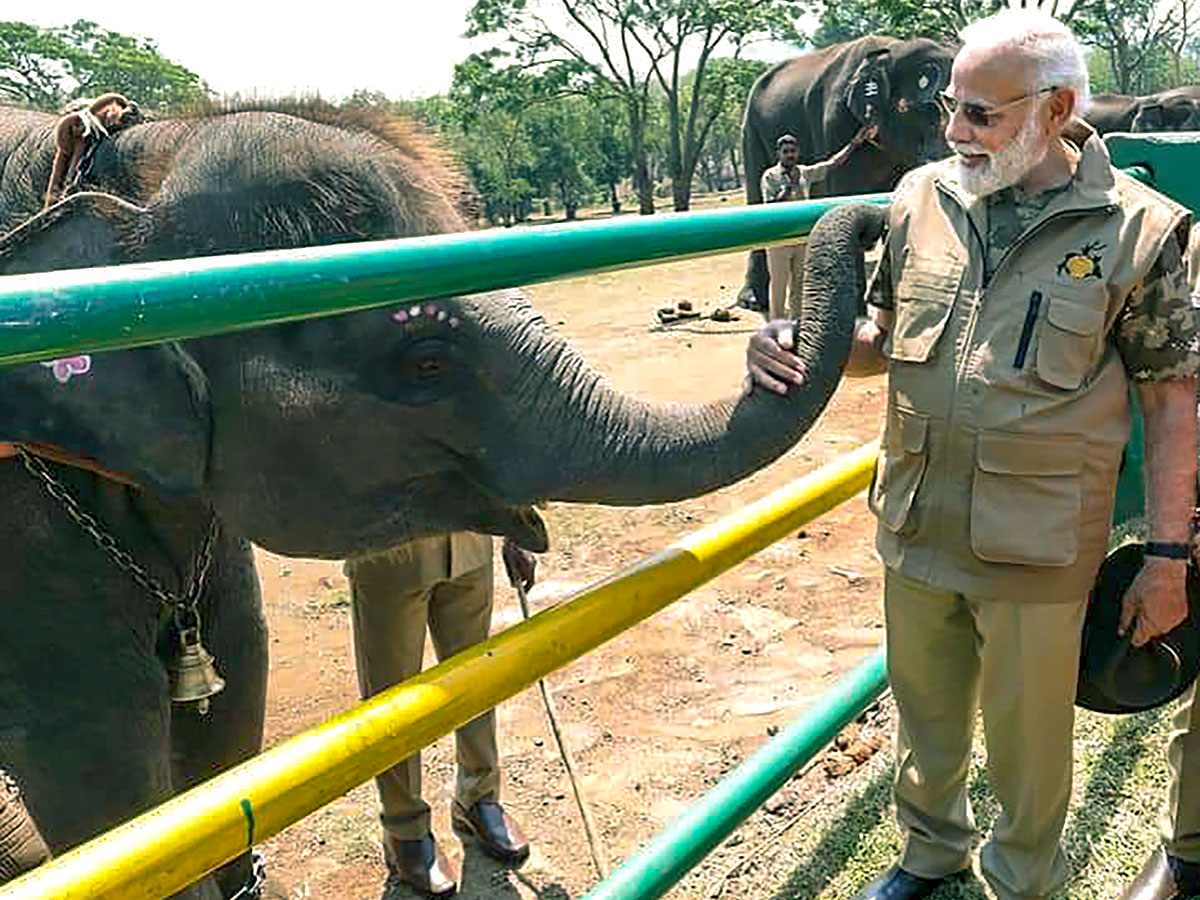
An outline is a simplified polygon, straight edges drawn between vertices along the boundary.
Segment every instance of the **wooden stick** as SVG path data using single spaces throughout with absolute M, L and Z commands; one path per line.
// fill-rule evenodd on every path
M 538 684 L 549 723 L 567 773 L 580 814 L 594 864 L 601 880 L 607 879 L 610 870 L 599 833 L 596 828 L 575 772 L 573 758 L 565 741 L 558 723 L 556 708 L 548 686 L 544 679 L 539 679 Z M 530 616 L 529 604 L 525 589 L 519 581 L 513 581 L 513 586 L 516 590 L 524 619 L 528 620 Z

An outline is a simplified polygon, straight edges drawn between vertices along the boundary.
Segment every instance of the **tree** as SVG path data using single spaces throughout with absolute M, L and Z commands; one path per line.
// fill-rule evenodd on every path
M 1182 65 L 1178 58 L 1195 30 L 1197 13 L 1195 0 L 1174 0 L 1169 6 L 1150 0 L 1089 0 L 1080 10 L 1072 24 L 1081 40 L 1099 49 L 1110 68 L 1113 88 L 1118 92 L 1128 94 L 1149 93 L 1167 86 L 1173 61 L 1179 78 L 1182 73 Z
M 819 48 L 855 39 L 870 34 L 882 34 L 903 39 L 925 37 L 947 43 L 955 42 L 960 31 L 971 22 L 1007 7 L 1035 7 L 1044 9 L 1065 22 L 1071 22 L 1083 2 L 1105 2 L 1103 0 L 984 0 L 808 0 L 807 7 L 819 16 L 819 25 L 811 37 L 812 45 Z
M 209 91 L 202 79 L 186 68 L 163 57 L 152 41 L 107 30 L 90 21 L 80 20 L 69 26 L 45 29 L 19 22 L 0 22 L 0 98 L 44 109 L 57 109 L 70 99 L 112 91 L 122 93 L 146 107 L 160 108 L 190 104 L 207 96 Z
M 689 207 L 690 183 L 705 136 L 712 123 L 698 99 L 704 89 L 707 66 L 714 52 L 723 45 L 736 51 L 757 35 L 795 38 L 794 21 L 800 6 L 788 0 L 477 0 L 468 15 L 468 36 L 505 35 L 495 50 L 520 71 L 535 71 L 554 79 L 562 90 L 609 97 L 622 102 L 626 116 L 634 178 L 642 214 L 653 213 L 654 204 L 646 135 L 652 102 L 651 85 L 657 86 L 665 99 L 667 126 L 667 167 L 672 181 L 676 210 Z M 685 62 L 693 56 L 697 59 L 689 93 L 684 87 Z M 556 16 L 562 19 L 562 26 L 551 21 Z
M 755 81 L 769 66 L 765 62 L 735 58 L 719 58 L 711 61 L 709 78 L 702 98 L 704 105 L 716 113 L 703 150 L 702 161 L 713 180 L 709 189 L 719 189 L 720 174 L 728 160 L 736 186 L 741 187 L 738 158 L 742 143 L 742 124 L 747 98 Z

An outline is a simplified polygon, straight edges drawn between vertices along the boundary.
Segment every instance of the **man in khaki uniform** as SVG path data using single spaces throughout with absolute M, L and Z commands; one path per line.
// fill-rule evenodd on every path
M 865 899 L 918 900 L 970 864 L 975 828 L 966 788 L 976 711 L 983 709 L 989 777 L 1001 811 L 980 856 L 980 870 L 1000 900 L 1044 897 L 1063 883 L 1067 875 L 1060 839 L 1071 788 L 1073 709 L 1083 621 L 1090 587 L 1106 549 L 1117 474 L 1130 425 L 1127 391 L 1135 383 L 1145 416 L 1150 543 L 1146 564 L 1126 595 L 1124 615 L 1138 644 L 1171 630 L 1186 615 L 1185 562 L 1173 557 L 1187 537 L 1195 474 L 1197 331 L 1182 260 L 1190 220 L 1185 210 L 1113 169 L 1102 141 L 1077 118 L 1088 98 L 1088 77 L 1080 49 L 1065 26 L 1034 10 L 1008 10 L 966 28 L 944 101 L 952 158 L 911 172 L 896 190 L 884 254 L 868 295 L 875 315 L 859 324 L 848 372 L 889 375 L 889 398 L 881 450 L 869 502 L 879 521 L 877 546 L 886 566 L 884 598 L 889 676 L 899 712 L 895 801 L 906 844 L 900 861 L 864 890 Z M 776 391 L 805 377 L 779 343 L 787 323 L 774 323 L 753 339 L 748 355 L 752 377 Z
M 466 532 L 415 540 L 383 552 L 347 560 L 344 568 L 350 580 L 356 663 L 361 693 L 364 699 L 416 675 L 422 668 L 427 626 L 440 661 L 488 638 L 493 601 L 492 537 Z M 376 777 L 381 801 L 385 856 L 391 873 L 417 890 L 431 896 L 449 896 L 457 890 L 457 877 L 432 836 L 430 808 L 421 797 L 421 754 L 415 754 Z M 528 855 L 528 844 L 517 825 L 498 803 L 500 776 L 494 713 L 492 709 L 455 731 L 457 774 L 452 819 L 455 830 L 475 835 L 484 850 L 504 862 L 518 863 Z M 534 558 L 507 539 L 504 548 L 506 565 L 516 569 L 527 588 L 533 583 Z
M 1137 878 L 1128 886 L 1120 900 L 1172 900 L 1200 895 L 1200 705 L 1196 704 L 1194 684 L 1176 711 L 1167 753 L 1171 774 L 1166 808 L 1161 823 L 1162 844 L 1151 854 Z M 1193 306 L 1200 306 L 1200 226 L 1194 226 L 1189 247 L 1188 273 L 1193 295 Z
M 798 142 L 792 134 L 783 134 L 777 141 L 777 163 L 763 172 L 761 183 L 763 202 L 770 203 L 809 199 L 811 185 L 825 180 L 830 172 L 844 164 L 855 149 L 875 137 L 877 126 L 869 126 L 859 130 L 847 145 L 825 161 L 809 165 L 798 164 Z M 798 315 L 803 278 L 804 253 L 805 243 L 797 243 L 772 246 L 767 249 L 769 281 L 769 319 L 777 319 Z

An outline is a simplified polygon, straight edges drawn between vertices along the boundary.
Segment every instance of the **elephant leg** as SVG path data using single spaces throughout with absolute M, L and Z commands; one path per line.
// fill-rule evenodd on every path
M 211 699 L 208 713 L 199 716 L 194 707 L 174 705 L 171 718 L 171 744 L 176 783 L 182 791 L 256 755 L 262 748 L 267 678 L 267 635 L 258 580 L 249 546 L 241 541 L 223 539 L 216 552 L 202 604 L 203 641 L 225 681 L 225 688 Z M 249 850 L 212 873 L 224 897 L 231 897 L 252 878 L 252 857 Z
M 765 311 L 768 307 L 769 278 L 766 251 L 762 249 L 756 249 L 749 252 L 744 284 L 738 295 L 738 305 L 754 310 Z

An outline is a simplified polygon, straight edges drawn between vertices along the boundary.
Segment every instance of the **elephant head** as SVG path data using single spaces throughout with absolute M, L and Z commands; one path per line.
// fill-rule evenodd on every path
M 426 534 L 465 529 L 510 535 L 531 549 L 545 549 L 546 535 L 532 505 L 541 499 L 641 505 L 698 495 L 738 479 L 782 454 L 814 421 L 834 388 L 845 360 L 856 302 L 852 223 L 841 246 L 811 252 L 829 259 L 830 273 L 818 278 L 797 329 L 810 382 L 783 399 L 755 390 L 730 400 L 692 408 L 648 404 L 613 390 L 514 292 L 440 299 L 166 345 L 11 368 L 0 374 L 0 429 L 7 440 L 58 447 L 167 497 L 198 497 L 210 503 L 231 530 L 279 553 L 338 558 Z M 193 129 L 145 207 L 98 193 L 77 193 L 47 210 L 0 245 L 0 274 L 167 257 L 352 237 L 369 228 L 412 233 L 454 225 L 432 184 L 390 150 L 313 123 L 241 115 Z M 150 123 L 133 127 L 116 140 L 148 142 Z M 303 162 L 339 176 L 325 184 L 297 162 Z M 245 148 L 268 151 L 262 159 L 247 160 Z M 263 169 L 276 176 L 264 186 Z
M 1129 130 L 1135 132 L 1186 131 L 1200 130 L 1200 101 L 1190 97 L 1177 96 L 1147 98 L 1137 104 L 1134 116 Z
M 946 48 L 924 39 L 893 43 L 870 50 L 845 84 L 844 102 L 859 124 L 879 126 L 878 145 L 899 156 L 911 159 L 913 165 L 944 158 L 948 153 L 936 97 L 949 83 L 952 55 Z

